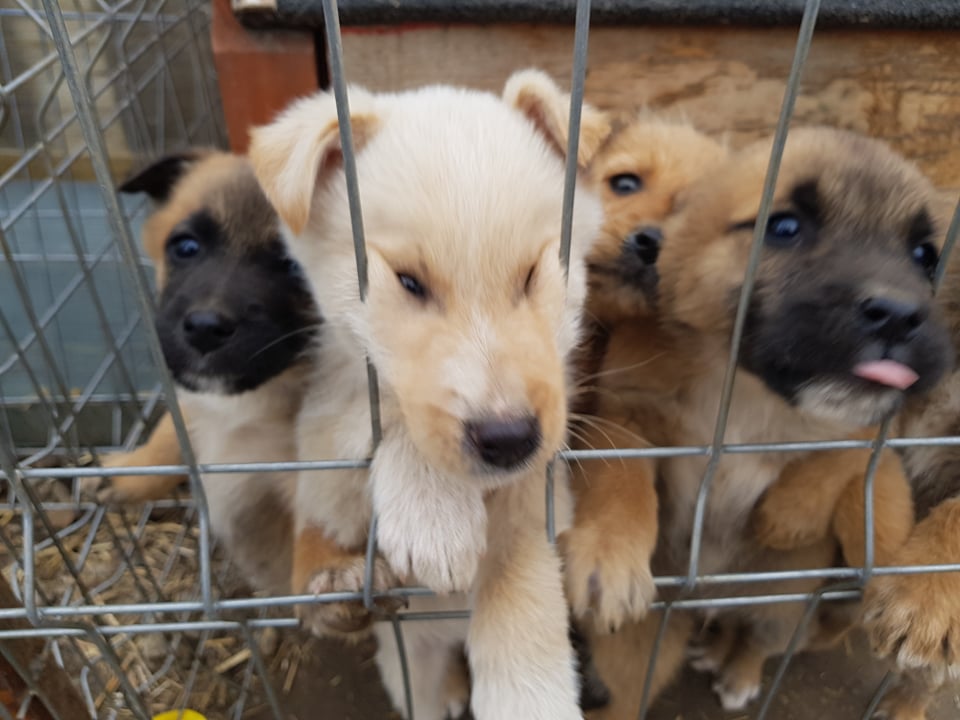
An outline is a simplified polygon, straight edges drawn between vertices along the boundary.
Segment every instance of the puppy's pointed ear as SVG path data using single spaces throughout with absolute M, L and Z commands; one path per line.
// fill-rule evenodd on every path
M 527 69 L 516 72 L 508 78 L 502 96 L 504 101 L 524 114 L 559 153 L 566 158 L 569 125 L 570 95 L 562 92 L 547 74 L 537 69 Z M 581 123 L 578 153 L 578 166 L 582 168 L 587 166 L 612 131 L 612 121 L 608 114 L 584 102 L 581 112 Z
M 323 92 L 297 101 L 280 114 L 271 124 L 252 129 L 248 155 L 256 176 L 268 198 L 282 219 L 295 234 L 300 234 L 309 221 L 312 202 L 318 185 L 341 163 L 343 158 L 336 104 L 332 93 Z M 375 110 L 374 96 L 361 88 L 350 87 L 349 99 L 354 150 L 358 152 L 375 133 L 379 123 Z
M 118 191 L 125 194 L 145 193 L 153 200 L 157 202 L 163 202 L 167 201 L 174 186 L 185 175 L 188 170 L 200 160 L 215 152 L 211 150 L 197 148 L 164 156 L 136 172 L 117 187 Z

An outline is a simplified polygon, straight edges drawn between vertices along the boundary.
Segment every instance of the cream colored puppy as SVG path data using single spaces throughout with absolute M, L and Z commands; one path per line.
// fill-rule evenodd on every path
M 365 457 L 372 449 L 365 357 L 379 372 L 383 435 L 370 470 L 303 473 L 298 486 L 294 590 L 319 591 L 344 584 L 312 550 L 314 539 L 327 536 L 346 547 L 362 545 L 369 526 L 371 504 L 378 514 L 378 544 L 393 572 L 442 593 L 471 591 L 469 596 L 414 598 L 413 610 L 471 607 L 473 620 L 410 624 L 405 629 L 417 718 L 431 720 L 444 716 L 443 680 L 457 644 L 466 638 L 473 686 L 471 707 L 477 720 L 562 720 L 581 717 L 558 557 L 546 538 L 544 492 L 547 465 L 564 441 L 567 416 L 568 354 L 578 341 L 585 286 L 584 257 L 601 224 L 599 199 L 581 188 L 577 194 L 569 271 L 565 273 L 559 254 L 568 101 L 542 73 L 527 71 L 511 78 L 503 99 L 480 92 L 437 85 L 401 94 L 372 94 L 356 86 L 350 89 L 350 107 L 367 250 L 369 283 L 365 302 L 360 297 L 335 102 L 324 92 L 295 103 L 272 124 L 253 131 L 250 155 L 259 179 L 286 224 L 290 248 L 304 267 L 327 323 L 320 357 L 325 377 L 311 387 L 298 425 L 299 456 L 303 459 Z M 383 637 L 379 659 L 385 682 L 399 708 L 403 690 L 392 638 Z M 607 132 L 606 118 L 588 108 L 583 118 L 585 155 Z M 569 523 L 570 505 L 565 475 L 560 474 L 556 496 L 559 529 Z

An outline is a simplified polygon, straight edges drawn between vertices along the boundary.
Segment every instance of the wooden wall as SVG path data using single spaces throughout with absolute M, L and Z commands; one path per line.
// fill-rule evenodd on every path
M 735 144 L 768 133 L 775 125 L 794 49 L 796 30 L 788 28 L 685 28 L 595 27 L 591 32 L 586 92 L 588 100 L 600 106 L 630 112 L 644 105 L 683 113 L 704 130 L 717 134 L 728 133 Z M 824 30 L 815 35 L 794 117 L 796 123 L 820 123 L 850 128 L 883 138 L 922 166 L 941 187 L 960 190 L 960 32 L 942 31 Z M 377 90 L 409 88 L 426 83 L 451 82 L 498 91 L 512 70 L 531 65 L 541 66 L 567 87 L 570 81 L 573 28 L 525 26 L 417 26 L 390 28 L 344 28 L 345 62 L 349 79 Z

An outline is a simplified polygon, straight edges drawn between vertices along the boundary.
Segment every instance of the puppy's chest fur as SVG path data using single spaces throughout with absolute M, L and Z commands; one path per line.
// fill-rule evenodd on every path
M 749 514 L 763 492 L 776 481 L 787 464 L 806 455 L 798 452 L 724 453 L 712 482 L 704 523 L 700 568 L 701 573 L 725 572 L 748 567 L 758 551 L 750 533 Z M 725 437 L 725 444 L 745 444 L 826 440 L 842 438 L 848 430 L 806 417 L 770 391 L 754 376 L 738 370 Z M 661 534 L 657 554 L 657 572 L 674 574 L 686 572 L 698 493 L 709 460 L 702 456 L 668 458 L 660 465 L 659 494 L 661 501 Z M 723 366 L 717 367 L 697 380 L 677 401 L 680 412 L 680 436 L 673 439 L 679 445 L 708 445 L 712 442 L 721 393 Z
M 297 425 L 297 456 L 301 461 L 368 458 L 372 447 L 372 431 L 366 367 L 356 359 L 364 356 L 362 350 L 352 339 L 348 330 L 330 323 L 322 346 L 319 350 L 316 365 L 323 368 L 311 382 Z M 307 525 L 321 527 L 338 543 L 345 547 L 359 547 L 365 540 L 372 513 L 367 469 L 345 469 L 330 471 L 301 471 L 297 490 L 298 530 Z M 395 418 L 396 411 L 387 388 L 380 387 L 381 424 L 386 425 Z
M 298 367 L 287 371 L 253 391 L 231 396 L 181 391 L 177 394 L 189 420 L 189 434 L 199 464 L 282 462 L 296 459 L 295 422 L 300 403 L 306 369 Z M 211 521 L 218 532 L 230 533 L 233 523 L 229 521 L 243 508 L 252 507 L 269 495 L 275 495 L 282 504 L 293 495 L 292 472 L 250 473 L 208 473 L 203 476 L 204 489 L 210 499 Z

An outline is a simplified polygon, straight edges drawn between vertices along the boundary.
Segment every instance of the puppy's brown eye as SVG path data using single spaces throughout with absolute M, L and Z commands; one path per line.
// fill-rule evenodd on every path
M 912 258 L 917 265 L 929 275 L 932 275 L 935 270 L 938 263 L 938 253 L 933 243 L 925 242 L 914 247 L 911 252 Z
M 425 299 L 427 295 L 427 289 L 415 278 L 409 274 L 399 273 L 396 275 L 402 287 L 409 293 L 419 299 Z
M 643 181 L 638 175 L 631 173 L 624 173 L 611 176 L 608 181 L 610 189 L 617 195 L 629 195 L 639 192 L 643 187 Z
M 526 276 L 524 284 L 524 294 L 529 295 L 531 290 L 535 271 L 537 266 L 533 265 L 529 270 Z

